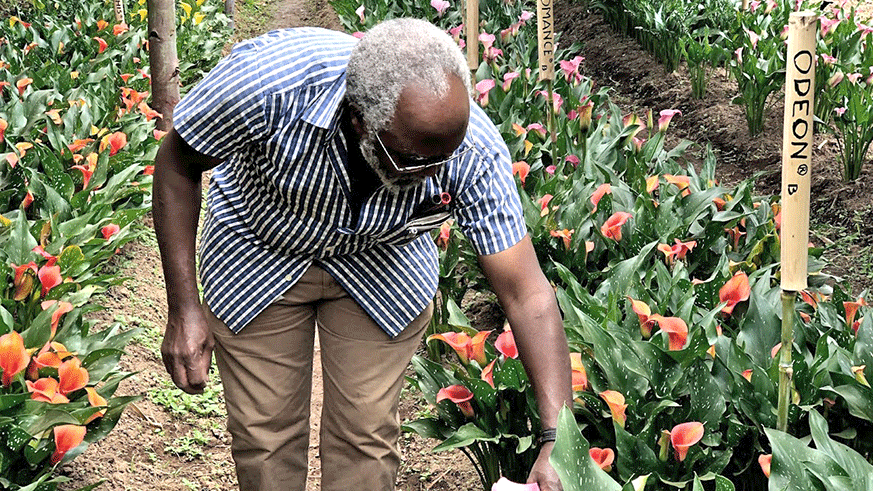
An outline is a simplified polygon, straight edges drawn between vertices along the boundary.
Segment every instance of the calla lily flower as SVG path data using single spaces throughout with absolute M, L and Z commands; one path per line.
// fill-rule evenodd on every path
M 97 392 L 95 388 L 91 387 L 86 387 L 87 396 L 89 403 L 92 407 L 103 407 L 107 406 L 107 400 L 99 394 Z M 87 424 L 91 422 L 96 419 L 105 415 L 106 409 L 103 409 L 90 416 L 86 423 Z
M 486 366 L 482 370 L 480 376 L 481 379 L 489 383 L 489 384 L 494 389 L 493 375 L 493 371 L 496 360 L 497 362 L 497 357 Z
M 127 135 L 121 131 L 104 136 L 101 141 L 99 151 L 102 152 L 108 147 L 110 148 L 110 156 L 113 156 L 127 144 Z
M 64 361 L 58 369 L 59 381 L 59 390 L 62 394 L 67 395 L 85 387 L 89 380 L 89 376 L 87 370 L 81 367 L 81 363 L 78 358 L 74 357 Z
M 676 259 L 681 260 L 685 258 L 688 252 L 690 252 L 696 245 L 696 241 L 683 242 L 678 239 L 674 239 L 676 244 L 672 246 L 665 244 L 659 244 L 657 248 L 660 251 L 665 254 L 665 260 L 668 265 L 672 264 Z
M 611 194 L 612 192 L 610 183 L 603 183 L 595 190 L 590 199 L 590 200 L 594 207 L 592 213 L 596 212 L 599 202 L 606 194 Z
M 18 90 L 20 96 L 24 96 L 23 95 L 26 89 L 33 81 L 33 79 L 29 77 L 25 77 L 20 79 L 16 82 L 16 86 Z
M 5 139 L 5 131 L 6 131 L 8 127 L 8 123 L 5 119 L 1 118 L 0 119 L 0 143 L 2 143 Z
M 580 131 L 584 132 L 589 129 L 592 121 L 593 110 L 594 104 L 590 100 L 588 103 L 581 106 L 577 109 L 579 119 L 580 127 Z
M 612 465 L 615 455 L 613 450 L 609 448 L 590 447 L 589 450 L 589 454 L 592 459 L 603 471 L 608 472 L 612 471 Z
M 66 349 L 58 343 L 53 343 L 47 342 L 37 355 L 32 357 L 27 370 L 27 378 L 31 380 L 39 380 L 39 369 L 50 367 L 57 369 L 62 364 L 62 359 L 58 352 L 54 351 L 49 351 L 53 344 L 59 345 L 66 354 Z
M 53 312 L 51 322 L 51 338 L 54 338 L 61 316 L 72 311 L 74 307 L 71 303 L 64 301 L 51 300 L 42 302 L 41 306 L 43 310 L 47 310 L 57 305 L 57 309 Z
M 626 411 L 627 405 L 624 396 L 619 392 L 611 390 L 606 390 L 599 394 L 604 400 L 606 402 L 610 409 L 613 421 L 620 425 L 623 428 L 626 422 Z
M 639 319 L 641 333 L 644 339 L 651 337 L 651 332 L 656 320 L 651 318 L 651 309 L 646 303 L 639 300 L 636 300 L 629 296 L 626 296 L 631 303 L 632 310 L 636 313 Z
M 96 21 L 97 30 L 100 31 L 107 27 L 109 23 L 105 20 L 104 19 L 100 19 Z
M 101 228 L 101 233 L 105 240 L 109 240 L 112 236 L 120 231 L 119 225 L 112 223 Z
M 463 332 L 449 332 L 431 335 L 427 339 L 427 343 L 434 339 L 440 340 L 448 344 L 455 350 L 462 364 L 467 365 L 470 360 L 475 360 L 481 367 L 487 363 L 484 347 L 485 340 L 492 331 L 479 331 L 472 338 L 467 334 Z
M 566 229 L 561 230 L 550 230 L 550 235 L 553 237 L 557 237 L 562 239 L 566 250 L 569 250 L 571 245 L 572 235 L 574 233 L 575 229 L 570 230 Z
M 539 487 L 537 483 L 521 484 L 509 480 L 505 477 L 502 477 L 492 485 L 491 491 L 539 491 Z
M 59 384 L 58 381 L 50 377 L 38 379 L 36 382 L 26 381 L 28 391 L 31 392 L 31 399 L 38 401 L 47 402 L 53 404 L 62 404 L 69 403 L 69 399 L 58 391 Z
M 484 79 L 476 83 L 475 87 L 477 95 L 476 99 L 480 106 L 485 107 L 489 104 L 488 94 L 495 86 L 495 81 L 492 79 Z
M 469 389 L 462 385 L 453 385 L 439 390 L 436 399 L 437 403 L 447 399 L 457 404 L 462 413 L 469 418 L 473 417 L 474 414 L 472 406 L 469 401 L 473 398 L 473 394 Z
M 530 170 L 530 166 L 524 161 L 517 161 L 512 164 L 512 173 L 518 175 L 521 181 L 522 185 L 524 185 L 527 176 Z
M 681 116 L 682 114 L 680 110 L 666 109 L 659 112 L 660 116 L 658 122 L 658 132 L 664 132 L 668 127 L 670 122 L 674 116 L 679 115 Z
M 765 476 L 769 479 L 770 477 L 770 471 L 772 460 L 772 454 L 763 454 L 758 457 L 758 462 Z
M 676 186 L 682 192 L 682 196 L 687 196 L 691 192 L 689 188 L 690 184 L 690 177 L 688 176 L 665 174 L 664 173 L 664 177 L 667 182 Z
M 559 63 L 560 68 L 564 74 L 567 82 L 574 85 L 578 85 L 583 79 L 583 78 L 579 71 L 581 63 L 585 58 L 581 56 L 577 56 L 570 60 L 561 60 Z
M 676 453 L 677 459 L 681 462 L 686 458 L 689 448 L 693 445 L 697 443 L 702 439 L 704 432 L 704 425 L 699 422 L 687 422 L 675 426 L 670 433 L 670 441 Z
M 506 357 L 516 359 L 519 355 L 517 347 L 515 343 L 513 334 L 511 330 L 506 330 L 498 336 L 495 342 L 495 348 Z
M 579 392 L 587 390 L 589 383 L 588 385 L 587 373 L 584 365 L 581 359 L 581 353 L 570 353 L 572 376 L 572 391 Z
M 108 44 L 105 40 L 100 37 L 96 36 L 92 38 L 98 43 L 98 53 L 101 54 L 107 49 L 108 45 Z
M 41 295 L 44 296 L 53 288 L 59 285 L 63 282 L 60 272 L 60 267 L 56 265 L 46 265 L 39 269 L 37 275 L 42 285 Z
M 578 156 L 574 155 L 569 155 L 565 157 L 565 161 L 570 163 L 574 168 L 575 169 L 581 162 L 581 161 Z
M 683 319 L 676 317 L 665 317 L 658 314 L 654 314 L 648 319 L 658 323 L 660 330 L 666 332 L 668 335 L 669 350 L 676 351 L 683 349 L 686 343 L 688 334 L 688 329 L 687 325 Z
M 126 23 L 122 22 L 122 23 L 114 25 L 113 28 L 113 33 L 116 37 L 128 31 L 129 29 L 128 25 Z
M 601 232 L 605 237 L 620 241 L 622 237 L 621 227 L 625 223 L 633 216 L 629 213 L 625 212 L 615 212 L 601 227 Z
M 548 205 L 554 196 L 550 194 L 547 194 L 542 197 L 538 199 L 538 203 L 541 207 L 541 213 L 540 211 L 541 218 L 545 216 L 549 213 L 549 209 Z
M 447 250 L 449 242 L 451 235 L 451 228 L 454 221 L 450 219 L 444 222 L 440 227 L 439 235 L 436 240 L 436 243 L 439 248 L 444 251 Z
M 519 72 L 512 71 L 505 74 L 503 78 L 502 90 L 505 92 L 509 91 L 511 87 L 512 81 L 520 76 Z
M 363 24 L 365 23 L 365 7 L 362 3 L 355 11 L 359 18 L 360 23 Z
M 719 293 L 719 298 L 720 302 L 727 302 L 727 305 L 720 310 L 728 315 L 732 314 L 734 307 L 741 302 L 749 299 L 751 291 L 748 276 L 743 272 L 739 272 L 732 277 L 725 285 L 720 288 Z
M 56 449 L 52 455 L 50 461 L 53 465 L 59 463 L 67 452 L 78 446 L 83 442 L 86 431 L 86 426 L 70 425 L 60 425 L 53 428 Z
M 870 385 L 866 377 L 864 372 L 866 368 L 866 365 L 861 365 L 859 366 L 852 366 L 851 370 L 856 380 L 863 385 L 869 388 Z
M 853 324 L 855 316 L 860 307 L 869 305 L 863 297 L 859 297 L 856 302 L 843 302 L 845 313 L 846 322 L 849 327 Z
M 25 348 L 22 336 L 17 331 L 12 331 L 8 333 L 0 336 L 0 369 L 2 369 L 2 384 L 5 388 L 10 386 L 14 377 L 26 368 L 30 360 L 30 356 Z
M 36 263 L 32 262 L 19 266 L 11 265 L 15 269 L 13 300 L 18 301 L 23 300 L 29 296 L 33 290 L 34 282 L 38 269 Z
M 161 118 L 164 116 L 159 112 L 150 107 L 145 101 L 141 101 L 137 106 L 141 114 L 145 116 L 147 121 L 157 118 Z
M 527 126 L 526 130 L 529 132 L 532 131 L 536 134 L 542 139 L 546 139 L 547 132 L 546 128 L 540 123 L 532 123 Z

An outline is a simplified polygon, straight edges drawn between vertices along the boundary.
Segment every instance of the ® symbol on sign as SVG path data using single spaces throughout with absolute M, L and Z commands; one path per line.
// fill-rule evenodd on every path
M 803 176 L 807 174 L 809 170 L 808 166 L 806 164 L 802 164 L 798 167 L 797 171 L 798 175 Z
M 798 185 L 796 184 L 788 184 L 787 189 L 789 195 L 791 195 L 795 194 L 798 190 Z

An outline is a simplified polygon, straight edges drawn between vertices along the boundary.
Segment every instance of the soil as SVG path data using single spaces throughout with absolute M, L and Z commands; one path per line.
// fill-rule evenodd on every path
M 173 390 L 160 359 L 159 347 L 166 316 L 166 300 L 156 243 L 149 221 L 145 222 L 143 239 L 127 246 L 116 256 L 113 266 L 130 280 L 110 291 L 98 301 L 107 308 L 98 315 L 102 326 L 117 320 L 143 330 L 121 360 L 121 369 L 136 373 L 122 384 L 117 395 L 144 395 L 124 412 L 115 430 L 105 439 L 88 447 L 87 452 L 60 470 L 72 480 L 61 488 L 71 490 L 105 479 L 99 490 L 112 491 L 149 489 L 153 491 L 198 490 L 221 491 L 235 489 L 235 478 L 217 373 L 212 377 L 208 397 L 190 399 Z M 599 85 L 612 87 L 612 99 L 627 113 L 680 109 L 683 115 L 672 120 L 670 134 L 674 144 L 681 138 L 712 145 L 718 154 L 718 178 L 728 186 L 756 175 L 756 190 L 762 194 L 778 194 L 780 186 L 781 107 L 778 101 L 769 109 L 764 135 L 749 138 L 741 108 L 730 103 L 737 85 L 719 70 L 713 75 L 704 101 L 692 100 L 685 68 L 670 74 L 632 40 L 615 33 L 599 16 L 585 11 L 578 3 L 558 2 L 555 8 L 562 45 L 582 41 L 583 71 Z M 815 231 L 854 235 L 854 244 L 828 248 L 829 273 L 849 278 L 855 294 L 873 285 L 869 268 L 873 246 L 873 222 L 867 221 L 873 211 L 873 163 L 867 162 L 860 180 L 842 183 L 834 137 L 818 135 L 814 157 L 812 219 Z M 398 479 L 398 490 L 405 491 L 477 489 L 478 481 L 472 466 L 460 452 L 430 453 L 433 442 L 405 433 L 401 440 L 403 462 Z M 341 28 L 326 0 L 269 0 L 261 32 L 278 27 L 313 25 Z M 320 412 L 321 377 L 317 370 L 314 374 L 309 477 L 307 491 L 319 490 L 318 419 Z M 483 325 L 500 325 L 503 317 L 490 298 L 470 298 L 465 308 Z M 401 419 L 414 419 L 425 403 L 408 390 L 401 397 Z M 811 240 L 826 245 L 847 243 L 842 237 L 814 231 Z M 246 37 L 260 33 L 238 25 Z M 699 151 L 688 156 L 699 159 Z

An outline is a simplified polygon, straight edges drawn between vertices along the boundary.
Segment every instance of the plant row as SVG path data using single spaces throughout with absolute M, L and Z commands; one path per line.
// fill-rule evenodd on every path
M 696 167 L 682 158 L 691 141 L 667 148 L 664 137 L 680 112 L 666 107 L 658 114 L 624 114 L 583 74 L 573 45 L 558 52 L 558 79 L 552 84 L 538 80 L 535 21 L 523 5 L 499 2 L 480 5 L 480 64 L 476 73 L 475 97 L 500 130 L 510 150 L 528 228 L 543 270 L 555 287 L 570 346 L 575 396 L 573 411 L 563 416 L 552 461 L 568 489 L 704 489 L 761 489 L 816 489 L 865 489 L 869 468 L 873 394 L 865 374 L 870 368 L 873 321 L 864 291 L 857 297 L 821 272 L 820 249 L 811 245 L 809 289 L 799 293 L 793 326 L 791 399 L 788 433 L 775 431 L 781 317 L 779 280 L 780 208 L 778 197 L 754 195 L 752 179 L 727 188 L 715 179 L 716 159 L 712 152 Z M 406 424 L 406 429 L 440 441 L 435 450 L 460 449 L 471 459 L 486 491 L 501 475 L 523 483 L 537 450 L 534 437 L 540 429 L 532 390 L 518 361 L 510 325 L 497 333 L 472 327 L 458 306 L 467 289 L 484 289 L 473 252 L 457 229 L 447 222 L 435 238 L 440 249 L 440 305 L 428 338 L 428 357 L 415 358 L 413 382 L 430 406 L 424 417 Z M 374 0 L 352 3 L 341 0 L 334 4 L 350 31 L 364 30 L 384 17 L 411 15 L 426 18 L 443 27 L 463 45 L 459 7 L 438 0 L 397 4 Z M 817 448 L 807 447 L 811 435 Z
M 4 278 L 0 305 L 0 490 L 53 490 L 66 479 L 52 476 L 53 469 L 83 452 L 87 445 L 107 436 L 132 398 L 114 396 L 120 382 L 131 375 L 117 368 L 124 346 L 138 333 L 116 323 L 99 330 L 89 314 L 101 309 L 93 296 L 124 280 L 106 266 L 118 249 L 137 235 L 136 221 L 151 209 L 151 164 L 162 133 L 153 127 L 159 114 L 148 105 L 150 81 L 145 10 L 133 11 L 125 21 L 117 21 L 110 1 L 28 4 L 0 24 L 0 271 Z M 215 7 L 199 0 L 178 11 L 180 55 L 185 80 L 192 80 L 216 62 L 225 37 L 226 20 Z M 207 48 L 190 52 L 191 46 Z
M 750 136 L 763 132 L 766 110 L 783 92 L 785 80 L 785 50 L 789 13 L 806 9 L 818 15 L 814 97 L 814 114 L 818 121 L 816 129 L 832 132 L 837 140 L 845 181 L 858 179 L 873 137 L 871 109 L 873 105 L 873 50 L 866 49 L 873 31 L 871 20 L 858 17 L 854 1 L 824 2 L 817 0 L 753 0 L 745 11 L 733 0 L 708 0 L 698 3 L 673 0 L 603 0 L 594 4 L 615 28 L 635 38 L 671 71 L 677 69 L 682 61 L 686 61 L 692 84 L 692 95 L 697 98 L 705 97 L 707 82 L 714 66 L 726 66 L 737 83 L 739 93 L 733 102 L 743 106 Z

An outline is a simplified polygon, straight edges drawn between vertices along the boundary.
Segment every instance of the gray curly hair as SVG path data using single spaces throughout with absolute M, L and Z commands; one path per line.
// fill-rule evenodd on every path
M 450 35 L 429 22 L 411 18 L 400 18 L 382 22 L 366 32 L 351 53 L 347 70 L 347 98 L 361 114 L 369 133 L 380 131 L 390 126 L 402 89 L 411 83 L 417 83 L 431 89 L 441 98 L 449 89 L 448 76 L 455 73 L 470 93 L 470 76 L 464 55 Z

